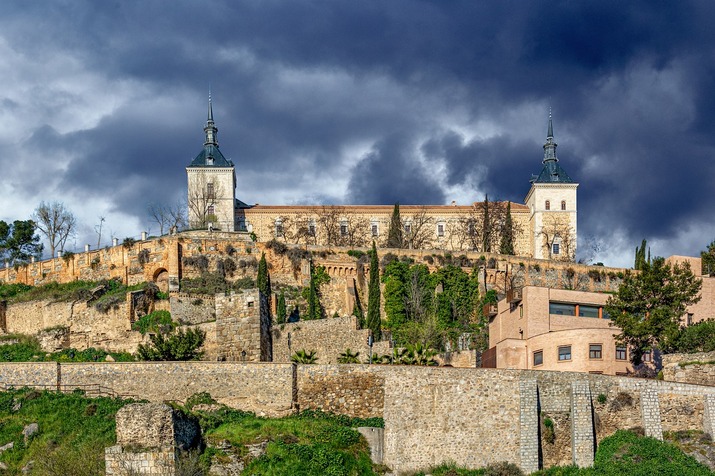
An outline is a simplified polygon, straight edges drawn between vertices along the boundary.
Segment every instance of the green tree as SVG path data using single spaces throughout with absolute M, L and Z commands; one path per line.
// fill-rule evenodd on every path
M 138 355 L 141 360 L 157 361 L 177 361 L 198 360 L 204 354 L 199 350 L 205 341 L 206 333 L 202 330 L 198 328 L 190 328 L 185 331 L 181 329 L 168 335 L 160 333 L 150 335 L 151 344 L 140 344 L 137 351 Z
M 647 249 L 647 256 L 646 253 L 646 249 L 647 243 L 646 239 L 643 239 L 640 247 L 636 247 L 635 253 L 634 268 L 636 270 L 642 270 L 645 264 L 651 262 L 650 252 L 650 248 Z
M 680 331 L 677 338 L 669 350 L 673 352 L 693 353 L 698 352 L 710 352 L 715 351 L 715 320 L 707 320 L 682 328 Z
M 379 340 L 381 336 L 380 298 L 381 294 L 380 288 L 379 263 L 377 251 L 374 240 L 371 253 L 370 270 L 368 293 L 368 303 L 367 326 L 372 332 L 375 339 Z
M 325 317 L 325 311 L 320 302 L 321 294 L 321 286 L 329 282 L 330 278 L 322 265 L 314 266 L 312 259 L 309 261 L 310 265 L 310 278 L 309 287 L 302 289 L 302 295 L 308 305 L 308 312 L 305 318 L 307 320 L 311 320 L 320 319 Z
M 263 293 L 266 298 L 270 299 L 271 294 L 271 290 L 270 275 L 269 275 L 267 262 L 265 257 L 265 253 L 262 253 L 258 266 L 257 275 L 257 286 L 260 292 Z
M 283 291 L 281 291 L 278 299 L 277 306 L 276 319 L 277 323 L 285 323 L 287 316 L 287 312 L 285 296 Z
M 510 206 L 510 202 L 508 202 L 507 206 L 505 219 L 501 236 L 500 251 L 501 254 L 514 255 L 514 230 Z
M 399 207 L 399 203 L 395 203 L 389 229 L 387 242 L 386 246 L 389 248 L 402 248 L 404 244 L 403 231 Z
M 35 234 L 36 226 L 34 221 L 30 220 L 16 220 L 11 224 L 0 220 L 0 259 L 6 259 L 12 264 L 26 263 L 31 257 L 40 258 L 43 250 L 39 235 Z
M 650 261 L 643 261 L 640 273 L 627 273 L 616 294 L 609 298 L 605 308 L 612 320 L 612 324 L 620 328 L 622 332 L 616 336 L 618 342 L 625 344 L 630 348 L 631 360 L 634 365 L 640 364 L 644 353 L 655 347 L 665 350 L 672 346 L 678 336 L 680 328 L 680 317 L 684 315 L 687 306 L 698 302 L 702 281 L 696 278 L 688 263 L 669 265 L 660 256 Z
M 702 274 L 706 276 L 715 276 L 715 240 L 713 240 L 708 246 L 706 250 L 701 253 L 701 258 Z

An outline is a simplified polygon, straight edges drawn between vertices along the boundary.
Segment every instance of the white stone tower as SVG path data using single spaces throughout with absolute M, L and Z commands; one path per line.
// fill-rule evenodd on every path
M 541 259 L 555 259 L 567 261 L 575 261 L 577 238 L 577 185 L 559 164 L 556 152 L 551 114 L 549 114 L 547 138 L 544 147 L 543 168 L 538 176 L 533 176 L 531 180 L 531 188 L 525 199 L 525 203 L 530 209 L 529 233 L 534 258 Z
M 205 136 L 204 148 L 186 168 L 188 185 L 188 206 L 189 226 L 193 229 L 203 229 L 207 228 L 225 231 L 235 231 L 234 218 L 236 177 L 233 163 L 225 158 L 219 149 L 217 138 L 218 130 L 214 124 L 211 97 L 209 93 L 208 113 L 207 122 L 204 128 Z

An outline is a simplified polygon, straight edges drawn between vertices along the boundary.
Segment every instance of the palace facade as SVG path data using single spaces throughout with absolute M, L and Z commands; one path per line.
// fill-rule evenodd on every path
M 577 184 L 560 165 L 556 153 L 552 120 L 550 116 L 541 172 L 531 177 L 531 184 L 524 203 L 506 202 L 477 202 L 467 205 L 400 205 L 403 248 L 499 252 L 502 235 L 510 222 L 515 255 L 544 259 L 574 261 L 577 238 Z M 219 148 L 211 101 L 209 97 L 207 122 L 204 128 L 205 140 L 203 148 L 186 169 L 188 182 L 188 207 L 190 228 L 252 233 L 257 241 L 263 242 L 276 239 L 292 244 L 334 246 L 368 247 L 374 239 L 381 247 L 386 245 L 394 205 L 250 205 L 236 198 L 236 178 L 235 165 L 224 157 Z

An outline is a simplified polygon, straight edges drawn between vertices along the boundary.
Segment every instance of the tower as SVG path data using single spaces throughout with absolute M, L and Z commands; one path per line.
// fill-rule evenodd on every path
M 218 129 L 215 125 L 213 117 L 211 95 L 209 94 L 207 122 L 204 128 L 205 140 L 203 149 L 186 168 L 188 187 L 188 212 L 190 229 L 207 228 L 233 232 L 235 228 L 234 221 L 235 193 L 236 181 L 234 164 L 225 158 L 219 149 L 217 138 Z
M 526 196 L 525 203 L 530 209 L 529 227 L 531 246 L 534 258 L 541 259 L 555 259 L 567 261 L 575 260 L 577 237 L 577 185 L 559 164 L 556 152 L 557 145 L 554 139 L 552 119 L 550 112 L 546 142 L 543 147 L 544 151 L 543 166 L 540 174 L 532 177 L 530 190 Z

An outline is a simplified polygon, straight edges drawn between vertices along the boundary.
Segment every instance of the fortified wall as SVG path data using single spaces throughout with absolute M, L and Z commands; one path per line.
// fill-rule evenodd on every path
M 449 460 L 472 469 L 500 461 L 514 462 L 527 472 L 565 462 L 586 466 L 591 465 L 598 442 L 618 429 L 641 428 L 647 436 L 663 439 L 663 432 L 697 430 L 715 435 L 715 387 L 634 378 L 562 372 L 413 367 L 380 365 L 305 365 L 258 363 L 165 362 L 161 363 L 32 363 L 0 364 L 0 385 L 64 389 L 101 384 L 120 394 L 161 402 L 165 400 L 185 401 L 192 394 L 206 390 L 220 402 L 237 408 L 271 416 L 288 414 L 298 409 L 314 408 L 355 416 L 382 416 L 385 420 L 384 443 L 384 463 L 397 473 L 420 470 Z M 547 441 L 540 429 L 546 416 L 554 422 L 555 440 Z

